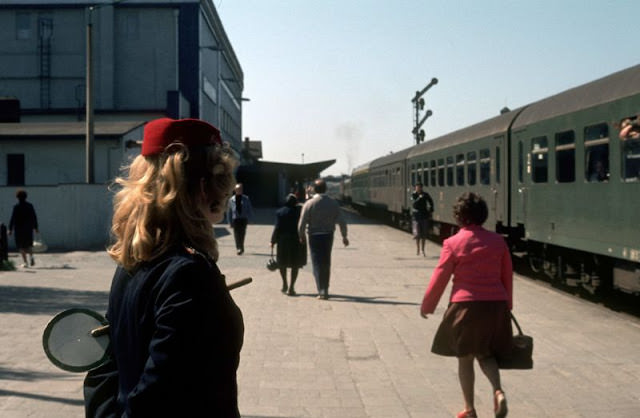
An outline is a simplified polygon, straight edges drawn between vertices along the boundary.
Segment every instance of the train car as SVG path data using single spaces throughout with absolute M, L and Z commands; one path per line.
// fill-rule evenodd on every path
M 640 227 L 635 215 L 640 203 L 640 65 L 619 72 L 465 128 L 368 163 L 355 172 L 352 185 L 354 202 L 356 195 L 356 174 L 358 178 L 358 205 L 382 209 L 392 218 L 398 215 L 404 224 L 409 218 L 409 198 L 412 186 L 420 180 L 435 203 L 434 230 L 442 239 L 456 231 L 451 209 L 456 199 L 463 191 L 474 191 L 486 198 L 490 211 L 486 227 L 504 235 L 514 252 L 526 254 L 533 269 L 572 285 L 581 285 L 593 292 L 604 283 L 625 292 L 640 294 Z M 391 180 L 391 173 L 405 168 L 400 184 Z M 627 124 L 633 127 L 630 134 L 623 134 L 622 127 Z
M 526 106 L 512 126 L 513 151 L 511 156 L 512 180 L 510 191 L 512 212 L 511 227 L 522 231 L 531 267 L 573 285 L 580 284 L 593 292 L 605 277 L 608 282 L 613 274 L 613 286 L 625 292 L 640 293 L 640 225 L 637 221 L 637 212 L 640 205 L 640 184 L 639 179 L 640 139 L 619 137 L 621 122 L 626 119 L 635 120 L 640 110 L 640 66 L 636 66 Z
M 411 148 L 408 148 L 374 160 L 369 164 L 370 178 L 370 192 L 368 204 L 370 210 L 376 217 L 394 225 L 401 226 L 404 219 L 403 214 L 407 212 L 409 207 L 405 185 L 406 167 L 407 156 Z
M 365 215 L 366 215 L 365 210 L 368 206 L 370 191 L 370 181 L 369 170 L 370 162 L 357 167 L 352 171 L 351 178 L 351 201 L 354 208 Z
M 485 225 L 489 229 L 508 235 L 508 201 L 508 156 L 509 128 L 522 109 L 507 112 L 488 120 L 417 145 L 408 154 L 408 163 L 410 176 L 406 181 L 412 185 L 421 182 L 434 201 L 433 226 L 435 233 L 441 238 L 445 238 L 455 232 L 456 224 L 452 214 L 453 203 L 464 191 L 473 191 L 483 196 L 489 207 L 489 216 Z

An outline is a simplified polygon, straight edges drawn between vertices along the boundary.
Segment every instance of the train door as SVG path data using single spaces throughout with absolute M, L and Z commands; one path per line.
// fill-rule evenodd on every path
M 526 225 L 526 212 L 528 188 L 527 179 L 531 169 L 531 157 L 527 150 L 527 146 L 524 135 L 526 130 L 516 132 L 512 133 L 513 152 L 510 165 L 512 169 L 511 178 L 512 185 L 510 197 L 512 197 L 511 206 L 511 220 L 510 227 L 515 228 Z
M 505 145 L 505 136 L 501 135 L 494 138 L 492 142 L 492 168 L 493 175 L 491 191 L 491 195 L 493 210 L 495 217 L 496 228 L 500 229 L 505 226 L 507 209 L 508 183 L 506 170 L 507 170 L 506 158 L 508 158 Z

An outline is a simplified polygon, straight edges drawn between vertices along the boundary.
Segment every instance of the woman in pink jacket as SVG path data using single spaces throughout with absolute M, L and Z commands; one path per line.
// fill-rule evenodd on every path
M 458 414 L 458 418 L 476 418 L 474 402 L 474 359 L 478 360 L 480 367 L 492 386 L 496 417 L 505 417 L 507 413 L 506 399 L 501 387 L 500 375 L 495 355 L 508 353 L 511 347 L 512 333 L 510 318 L 512 306 L 512 265 L 509 250 L 502 236 L 486 230 L 481 226 L 488 217 L 488 209 L 485 201 L 476 193 L 465 193 L 457 199 L 453 210 L 454 216 L 460 227 L 459 232 L 444 241 L 439 262 L 432 275 L 421 305 L 421 314 L 424 318 L 433 313 L 452 275 L 452 288 L 449 305 L 434 338 L 431 351 L 435 354 L 458 357 L 458 373 L 466 408 Z

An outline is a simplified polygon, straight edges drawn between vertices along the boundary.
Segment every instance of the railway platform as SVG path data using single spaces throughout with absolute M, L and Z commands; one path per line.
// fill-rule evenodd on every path
M 242 310 L 245 323 L 245 339 L 238 373 L 240 410 L 244 418 L 337 417 L 442 418 L 453 417 L 464 405 L 457 379 L 456 360 L 430 354 L 430 343 L 447 303 L 442 300 L 435 314 L 426 320 L 419 316 L 419 305 L 431 272 L 438 260 L 440 246 L 428 242 L 426 257 L 416 256 L 414 243 L 409 234 L 348 213 L 350 247 L 335 239 L 329 300 L 317 300 L 310 263 L 299 273 L 295 298 L 281 294 L 279 273 L 266 270 L 275 209 L 260 209 L 255 223 L 248 225 L 245 255 L 236 256 L 233 239 L 225 225 L 216 226 L 221 256 L 218 264 L 230 282 L 251 276 L 254 282 L 231 292 Z M 534 370 L 502 372 L 503 386 L 509 402 L 510 417 L 637 417 L 640 404 L 640 319 L 558 291 L 544 283 L 518 276 L 514 278 L 514 311 L 525 333 L 534 336 Z M 0 416 L 9 418 L 38 417 L 56 418 L 83 417 L 82 375 L 60 371 L 47 360 L 41 346 L 42 332 L 52 315 L 70 307 L 88 307 L 104 313 L 114 265 L 105 252 L 77 252 L 37 254 L 35 267 L 0 273 Z M 480 417 L 494 416 L 491 389 L 476 364 L 476 406 Z M 10 258 L 19 265 L 15 252 Z

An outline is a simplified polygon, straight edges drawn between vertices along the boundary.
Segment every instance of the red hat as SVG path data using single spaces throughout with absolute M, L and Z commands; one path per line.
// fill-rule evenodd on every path
M 173 143 L 180 143 L 189 146 L 221 144 L 220 130 L 208 123 L 198 119 L 184 119 L 176 120 L 168 118 L 162 118 L 148 122 L 144 128 L 144 135 L 141 152 L 143 156 L 148 156 L 158 154 L 163 152 L 167 146 Z

